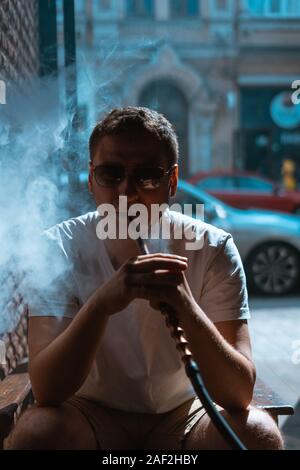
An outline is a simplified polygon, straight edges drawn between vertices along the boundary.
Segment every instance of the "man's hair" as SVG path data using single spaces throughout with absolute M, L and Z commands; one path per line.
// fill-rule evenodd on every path
M 178 162 L 179 154 L 178 139 L 175 131 L 171 123 L 161 114 L 155 111 L 145 107 L 130 107 L 118 108 L 114 109 L 105 116 L 103 120 L 96 124 L 91 134 L 89 141 L 90 160 L 92 161 L 101 138 L 108 135 L 117 135 L 129 133 L 145 133 L 151 135 L 161 143 L 171 166 Z

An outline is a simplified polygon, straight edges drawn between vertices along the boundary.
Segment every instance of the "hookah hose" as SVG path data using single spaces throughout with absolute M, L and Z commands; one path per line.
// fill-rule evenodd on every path
M 219 432 L 233 450 L 248 450 L 246 448 L 224 418 L 219 412 L 213 402 L 205 386 L 199 370 L 198 366 L 194 360 L 188 346 L 188 342 L 184 336 L 184 331 L 179 325 L 173 310 L 169 305 L 163 303 L 160 307 L 160 311 L 164 316 L 168 327 L 170 327 L 171 335 L 174 339 L 176 343 L 176 347 L 180 354 L 185 367 L 186 373 L 190 380 L 196 393 L 212 421 Z M 148 247 L 143 239 L 139 237 L 137 240 L 138 245 L 142 254 L 149 254 Z

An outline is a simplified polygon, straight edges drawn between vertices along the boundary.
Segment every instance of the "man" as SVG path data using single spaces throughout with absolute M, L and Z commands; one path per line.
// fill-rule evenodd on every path
M 55 272 L 50 286 L 31 298 L 29 330 L 29 372 L 37 404 L 23 414 L 6 443 L 6 449 L 221 449 L 228 447 L 211 422 L 187 378 L 173 340 L 158 309 L 162 302 L 171 306 L 184 332 L 195 360 L 198 364 L 207 387 L 214 401 L 247 447 L 261 449 L 282 449 L 282 441 L 278 428 L 267 414 L 250 406 L 255 378 L 247 321 L 249 317 L 244 273 L 239 255 L 230 235 L 201 221 L 185 218 L 188 224 L 194 224 L 203 239 L 203 246 L 197 250 L 184 250 L 184 240 L 175 240 L 170 254 L 157 253 L 141 256 L 136 240 L 115 238 L 98 239 L 97 234 L 99 219 L 95 211 L 53 227 L 44 234 L 48 247 L 44 253 L 48 271 Z M 119 196 L 126 196 L 129 208 L 136 203 L 144 204 L 149 211 L 154 204 L 166 203 L 175 195 L 178 177 L 178 143 L 173 128 L 163 116 L 146 108 L 130 107 L 113 110 L 95 128 L 90 138 L 90 155 L 89 188 L 97 205 L 111 204 L 128 225 L 128 214 L 121 214 Z M 180 214 L 169 211 L 168 216 L 173 228 L 182 221 Z

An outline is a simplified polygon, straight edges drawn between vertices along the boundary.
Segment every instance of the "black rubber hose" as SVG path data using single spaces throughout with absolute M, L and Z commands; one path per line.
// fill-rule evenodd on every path
M 216 428 L 233 450 L 248 450 L 229 425 L 225 419 L 217 409 L 206 388 L 200 373 L 199 367 L 193 359 L 191 353 L 187 354 L 186 352 L 188 344 L 184 336 L 184 332 L 179 326 L 173 310 L 169 305 L 161 304 L 161 313 L 165 316 L 168 325 L 172 326 L 173 330 L 171 333 L 177 344 L 177 348 L 182 354 L 182 359 L 185 365 L 186 373 L 190 380 L 196 393 L 212 421 Z M 138 245 L 142 254 L 149 254 L 148 248 L 144 240 L 140 236 L 137 240 Z

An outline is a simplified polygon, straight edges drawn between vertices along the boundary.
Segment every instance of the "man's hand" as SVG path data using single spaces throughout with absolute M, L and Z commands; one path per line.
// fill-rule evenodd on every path
M 118 312 L 125 308 L 134 298 L 139 298 L 148 300 L 153 308 L 159 309 L 159 304 L 166 303 L 170 305 L 176 310 L 180 308 L 192 300 L 192 295 L 183 271 L 187 268 L 187 258 L 172 254 L 158 254 L 143 255 L 132 258 L 122 265 L 112 278 L 102 286 L 98 290 L 97 294 L 105 306 L 108 314 L 113 314 Z

